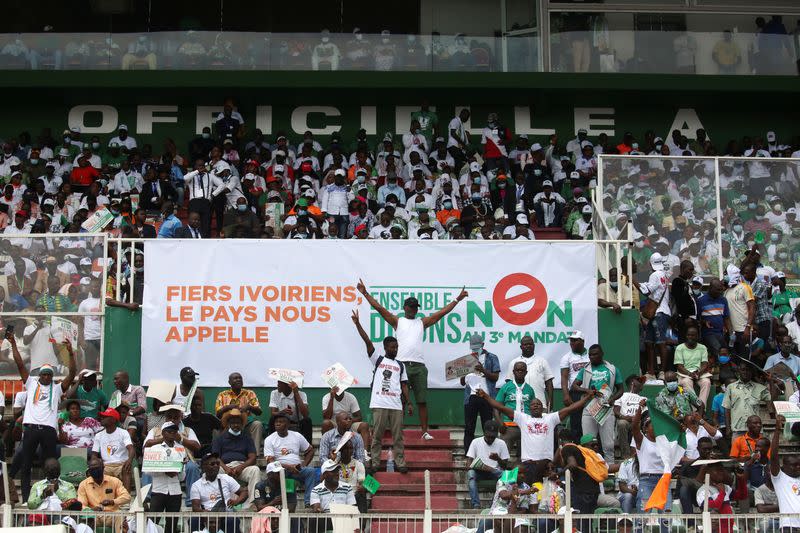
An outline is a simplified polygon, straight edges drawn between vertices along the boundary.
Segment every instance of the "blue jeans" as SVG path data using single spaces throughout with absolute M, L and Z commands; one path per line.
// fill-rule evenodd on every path
M 637 497 L 630 493 L 624 493 L 620 492 L 618 495 L 618 499 L 621 505 L 623 513 L 630 514 L 635 512 L 636 498 Z
M 640 474 L 636 505 L 637 513 L 644 513 L 644 506 L 647 502 L 661 477 L 661 474 Z M 660 528 L 662 533 L 669 533 L 669 520 L 661 520 Z M 672 502 L 672 493 L 670 489 L 668 493 L 665 509 L 671 508 Z M 660 514 L 665 512 L 664 510 L 656 511 Z
M 483 480 L 488 480 L 490 479 L 495 481 L 499 479 L 501 475 L 500 471 L 491 472 L 479 471 L 471 468 L 468 472 L 468 486 L 472 508 L 480 508 L 480 499 L 478 489 L 478 481 Z
M 300 469 L 299 475 L 287 472 L 286 477 L 302 482 L 304 487 L 304 503 L 307 508 L 310 504 L 310 495 L 312 490 L 319 482 L 320 474 L 317 468 L 307 466 Z

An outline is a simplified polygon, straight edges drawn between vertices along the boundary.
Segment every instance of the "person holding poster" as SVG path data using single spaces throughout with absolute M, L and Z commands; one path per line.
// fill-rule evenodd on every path
M 494 418 L 491 406 L 477 395 L 477 389 L 484 389 L 491 397 L 495 397 L 495 390 L 500 371 L 500 365 L 498 357 L 484 349 L 484 338 L 482 334 L 475 333 L 470 336 L 469 341 L 471 355 L 475 357 L 475 365 L 471 373 L 461 377 L 461 383 L 464 387 L 464 414 L 465 422 L 464 445 L 465 453 L 469 450 L 474 437 L 477 419 L 480 414 L 482 426 Z
M 432 326 L 453 310 L 459 302 L 468 297 L 468 293 L 463 287 L 455 299 L 441 309 L 435 311 L 429 316 L 417 318 L 419 303 L 416 297 L 409 297 L 405 299 L 403 306 L 404 316 L 396 316 L 391 313 L 369 294 L 363 281 L 359 279 L 357 289 L 372 306 L 396 332 L 398 347 L 397 360 L 405 364 L 405 370 L 408 375 L 409 388 L 413 391 L 418 408 L 423 440 L 433 440 L 433 436 L 428 432 L 428 418 L 426 398 L 428 386 L 427 382 L 428 372 L 422 350 L 423 344 L 424 330 Z
M 185 477 L 185 468 L 178 472 L 155 472 L 150 473 L 152 481 L 150 505 L 150 511 L 155 513 L 164 512 L 177 512 L 181 510 L 181 503 L 182 495 L 181 482 Z M 173 422 L 165 422 L 161 427 L 163 441 L 152 448 L 162 448 L 167 456 L 185 462 L 189 460 L 186 449 L 181 443 L 176 442 L 179 426 Z M 169 518 L 165 519 L 164 533 L 172 533 L 175 519 Z

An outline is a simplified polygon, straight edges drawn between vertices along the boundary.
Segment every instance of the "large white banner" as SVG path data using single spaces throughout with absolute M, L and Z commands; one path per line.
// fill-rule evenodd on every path
M 536 343 L 536 354 L 547 359 L 559 385 L 559 358 L 569 350 L 568 335 L 576 329 L 585 332 L 587 346 L 597 341 L 597 318 L 595 244 L 587 242 L 544 243 L 512 241 L 420 241 L 259 240 L 147 240 L 142 329 L 142 383 L 158 378 L 177 380 L 180 368 L 190 366 L 200 373 L 203 386 L 225 386 L 230 372 L 241 372 L 246 387 L 276 385 L 268 375 L 270 367 L 305 371 L 304 386 L 325 387 L 321 374 L 334 363 L 341 363 L 358 381 L 360 388 L 371 384 L 372 368 L 351 317 L 354 308 L 380 354 L 383 338 L 393 332 L 355 288 L 362 277 L 370 293 L 392 313 L 401 314 L 404 299 L 413 295 L 420 301 L 420 315 L 428 315 L 455 299 L 463 284 L 470 296 L 425 333 L 425 354 L 431 388 L 459 387 L 458 380 L 445 381 L 445 363 L 469 352 L 468 336 L 476 331 L 485 334 L 486 349 L 499 356 L 503 374 L 509 361 L 520 354 L 520 338 L 529 333 Z

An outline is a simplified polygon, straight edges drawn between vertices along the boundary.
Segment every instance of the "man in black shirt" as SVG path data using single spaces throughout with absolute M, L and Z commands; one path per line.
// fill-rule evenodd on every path
M 221 424 L 218 418 L 212 414 L 203 410 L 203 396 L 197 392 L 193 398 L 190 408 L 190 413 L 184 420 L 184 425 L 189 428 L 193 429 L 200 443 L 201 447 L 200 451 L 197 455 L 199 458 L 211 452 L 212 443 L 214 435 L 214 430 L 221 430 Z
M 567 503 L 580 514 L 593 514 L 597 507 L 597 503 L 600 492 L 599 483 L 592 478 L 586 471 L 586 461 L 580 449 L 574 445 L 565 445 L 560 450 L 564 466 L 571 471 L 572 482 L 571 501 Z M 579 520 L 576 526 L 579 531 L 591 531 L 591 520 Z
M 220 468 L 228 475 L 240 482 L 246 483 L 248 488 L 248 498 L 244 503 L 244 509 L 248 509 L 253 502 L 256 489 L 256 484 L 260 479 L 260 471 L 256 463 L 256 449 L 252 438 L 249 434 L 242 431 L 248 416 L 237 409 L 232 409 L 224 414 L 222 424 L 226 431 L 222 432 L 212 442 L 212 452 L 218 454 L 220 458 Z
M 681 341 L 686 341 L 686 330 L 688 326 L 696 322 L 698 318 L 698 313 L 695 299 L 693 298 L 691 290 L 691 280 L 694 275 L 694 266 L 691 261 L 685 260 L 680 263 L 680 269 L 679 276 L 673 279 L 671 288 L 670 297 L 671 301 L 675 303 L 675 317 L 678 336 Z

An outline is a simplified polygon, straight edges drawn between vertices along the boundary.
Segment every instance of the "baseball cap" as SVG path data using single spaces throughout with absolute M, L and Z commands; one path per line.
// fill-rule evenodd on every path
M 119 421 L 120 417 L 119 413 L 116 409 L 112 408 L 107 408 L 107 409 L 99 413 L 98 414 L 99 417 L 109 417 L 113 418 L 117 421 Z
M 54 370 L 52 366 L 48 364 L 43 364 L 39 369 L 39 374 L 48 373 L 52 376 L 54 374 Z
M 176 404 L 166 404 L 159 408 L 159 412 L 167 412 L 173 410 L 177 410 L 182 412 L 186 412 L 183 406 Z
M 588 133 L 587 129 L 583 128 L 579 128 L 577 132 L 578 134 L 582 133 L 586 134 Z
M 567 338 L 571 339 L 580 340 L 585 340 L 585 337 L 582 331 L 578 330 L 576 330 Z
M 551 180 L 544 180 L 542 186 L 545 187 L 553 187 L 553 184 Z
M 128 129 L 127 125 L 123 124 L 120 124 L 118 128 L 118 131 L 128 131 Z
M 776 138 L 776 135 L 774 131 L 768 131 L 766 135 L 767 141 L 770 142 L 775 142 Z
M 201 461 L 201 462 L 205 462 L 212 459 L 219 459 L 219 454 L 215 452 L 209 452 L 202 456 Z M 274 419 L 276 417 L 279 415 L 275 415 Z
M 276 164 L 273 169 L 273 173 L 276 174 L 283 174 L 285 171 L 285 166 L 281 164 Z
M 529 222 L 528 218 L 525 214 L 521 213 L 519 214 L 518 214 L 516 218 L 516 222 L 519 224 L 525 225 L 529 224 Z
M 660 253 L 656 252 L 651 255 L 649 261 L 651 266 L 655 270 L 662 270 L 664 258 Z
M 329 472 L 334 471 L 338 468 L 339 464 L 337 461 L 334 461 L 330 459 L 326 459 L 322 464 L 320 468 L 322 473 L 323 472 Z
M 283 470 L 283 467 L 281 463 L 277 461 L 273 461 L 266 466 L 266 473 L 277 473 Z
M 344 169 L 339 168 L 334 171 L 334 175 L 339 175 L 344 176 L 345 174 L 345 173 Z
M 777 271 L 770 277 L 773 279 L 785 279 L 786 277 L 785 273 L 782 271 Z
M 198 374 L 193 368 L 187 366 L 187 367 L 182 368 L 180 372 L 180 377 L 192 375 L 196 377 L 199 376 L 199 372 Z
M 474 162 L 470 163 L 470 172 L 480 172 L 480 166 L 477 162 Z
M 404 307 L 407 306 L 412 307 L 419 308 L 419 303 L 416 297 L 409 297 L 404 300 Z
M 704 282 L 702 276 L 694 276 L 692 279 L 692 284 L 697 283 L 702 285 Z
M 484 425 L 484 436 L 497 436 L 499 431 L 499 425 L 496 420 L 489 419 Z
M 286 152 L 283 150 L 276 150 L 274 153 L 275 156 L 286 156 Z
M 162 432 L 169 431 L 178 431 L 179 427 L 175 424 L 172 422 L 166 422 L 162 424 L 161 428 Z
M 478 333 L 473 333 L 469 338 L 470 349 L 474 351 L 480 350 L 484 343 L 484 338 L 482 334 Z
M 582 209 L 582 213 L 585 214 L 590 214 L 594 211 L 592 211 L 592 207 L 589 205 L 585 205 Z
M 534 152 L 542 150 L 542 147 L 540 143 L 535 143 L 531 146 L 530 151 L 533 152 Z

